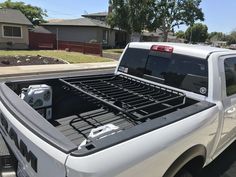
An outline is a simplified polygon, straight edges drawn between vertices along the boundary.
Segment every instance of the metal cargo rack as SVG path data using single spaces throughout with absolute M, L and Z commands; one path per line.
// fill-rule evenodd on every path
M 118 114 L 123 114 L 125 118 L 129 119 L 129 121 L 137 122 L 141 122 L 158 117 L 162 115 L 173 111 L 179 108 L 185 104 L 186 97 L 183 93 L 162 87 L 149 83 L 130 77 L 122 75 L 115 76 L 109 76 L 100 78 L 98 77 L 83 78 L 79 77 L 67 78 L 59 79 L 60 81 L 69 86 L 72 87 L 75 92 L 78 92 L 88 98 L 88 100 L 99 103 L 108 108 L 112 110 Z

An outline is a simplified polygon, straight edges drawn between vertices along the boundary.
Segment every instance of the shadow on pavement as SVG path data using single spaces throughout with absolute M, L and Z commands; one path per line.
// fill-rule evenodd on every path
M 200 177 L 236 177 L 236 142 L 235 142 L 228 148 L 217 158 L 208 166 L 205 169 L 204 167 L 203 173 Z

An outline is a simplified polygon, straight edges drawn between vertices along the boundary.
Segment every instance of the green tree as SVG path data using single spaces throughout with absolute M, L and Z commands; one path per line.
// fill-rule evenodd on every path
M 185 33 L 186 39 L 190 42 L 196 43 L 199 42 L 205 42 L 208 36 L 208 27 L 206 25 L 199 23 L 194 24 L 192 27 L 190 27 L 188 28 Z
M 163 40 L 167 42 L 168 33 L 172 31 L 176 27 L 178 27 L 183 24 L 191 26 L 198 20 L 204 20 L 204 15 L 200 7 L 201 0 L 109 0 L 110 5 L 113 11 L 108 15 L 107 22 L 113 27 L 118 27 L 127 31 L 132 34 L 133 33 L 141 33 L 142 30 L 146 29 L 154 31 L 157 27 L 163 31 Z
M 168 33 L 174 29 L 174 28 L 184 24 L 188 26 L 191 26 L 198 20 L 204 21 L 204 15 L 201 8 L 199 7 L 201 2 L 201 0 L 156 0 L 155 19 L 153 25 L 153 27 L 161 29 L 163 32 L 164 41 L 167 41 Z
M 236 44 L 236 31 L 232 31 L 228 36 L 227 34 L 226 40 L 228 45 L 232 44 Z
M 212 32 L 208 34 L 208 39 L 207 40 L 212 43 L 212 42 L 217 41 L 227 41 L 228 38 L 227 35 L 221 32 Z
M 185 32 L 181 30 L 177 32 L 176 31 L 175 36 L 178 38 L 185 39 Z
M 13 2 L 10 0 L 8 0 L 0 4 L 1 9 L 2 8 L 6 8 L 17 9 L 21 11 L 33 24 L 35 24 L 39 22 L 45 22 L 44 17 L 47 17 L 47 12 L 41 8 L 36 6 L 33 6 L 29 4 L 25 4 L 24 2 Z
M 208 39 L 211 40 L 212 38 L 216 38 L 218 40 L 222 40 L 222 38 L 224 34 L 221 32 L 211 32 L 210 34 L 209 32 Z
M 144 29 L 148 29 L 148 27 L 150 27 L 153 20 L 154 14 L 155 4 L 155 0 L 109 0 L 109 3 L 112 10 L 109 14 L 107 18 L 107 21 L 109 25 L 111 25 L 112 28 L 117 27 L 126 30 L 129 34 L 138 33 L 140 34 Z
M 123 0 L 109 0 L 110 8 L 113 11 L 109 12 L 107 19 L 107 23 L 113 28 L 116 27 L 120 27 L 118 28 L 123 29 L 129 32 L 131 31 L 131 27 L 128 23 L 129 9 L 128 3 Z

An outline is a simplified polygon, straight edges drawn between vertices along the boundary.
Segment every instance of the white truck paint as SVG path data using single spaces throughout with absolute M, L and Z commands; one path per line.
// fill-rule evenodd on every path
M 0 105 L 1 118 L 0 131 L 7 143 L 19 162 L 23 165 L 25 171 L 29 176 L 42 177 L 78 177 L 129 177 L 133 176 L 138 177 L 182 177 L 182 175 L 196 175 L 196 171 L 207 165 L 213 160 L 233 142 L 235 141 L 236 128 L 236 95 L 232 89 L 231 94 L 227 96 L 225 65 L 225 60 L 231 58 L 231 63 L 236 63 L 236 52 L 227 49 L 223 49 L 182 44 L 162 43 L 130 43 L 124 51 L 120 59 L 120 63 L 115 71 L 115 75 L 124 75 L 141 81 L 184 93 L 187 97 L 195 100 L 208 102 L 211 106 L 182 119 L 172 123 L 134 137 L 95 152 L 86 154 L 79 155 L 73 152 L 81 150 L 78 147 L 67 152 L 50 143 L 30 130 L 25 124 L 15 118 L 14 112 L 16 108 L 11 106 L 8 107 L 3 103 L 7 96 L 7 93 L 0 93 L 1 100 Z M 130 74 L 125 70 L 120 71 L 120 67 L 127 51 L 129 48 L 151 50 L 153 45 L 173 47 L 173 53 L 193 57 L 207 61 L 208 67 L 208 94 L 202 94 L 156 82 Z M 37 158 L 37 170 L 33 169 L 31 161 L 27 161 L 27 157 L 24 157 L 25 153 L 28 155 L 30 150 Z M 18 146 L 21 140 L 27 147 L 27 152 L 23 152 Z M 13 128 L 17 138 L 9 131 Z M 30 112 L 30 108 L 27 104 L 22 102 L 23 106 L 27 107 Z M 231 68 L 234 73 L 236 76 L 236 68 Z M 48 124 L 48 128 L 54 129 L 54 127 Z M 36 117 L 36 112 L 29 116 Z M 4 82 L 2 87 L 6 87 Z M 18 140 L 17 144 L 14 140 Z M 7 120 L 7 127 L 5 122 Z

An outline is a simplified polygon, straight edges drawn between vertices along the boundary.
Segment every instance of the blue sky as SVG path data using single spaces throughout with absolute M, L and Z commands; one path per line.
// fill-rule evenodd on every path
M 82 14 L 86 13 L 90 13 L 102 11 L 107 11 L 108 0 L 20 0 L 28 4 L 36 5 L 48 11 L 49 18 L 79 18 Z M 221 31 L 227 33 L 231 32 L 232 30 L 236 29 L 236 0 L 202 0 L 201 6 L 205 15 L 205 24 L 209 27 L 209 32 L 216 31 Z M 184 26 L 179 29 L 185 29 Z M 5 0 L 0 0 L 1 3 Z

